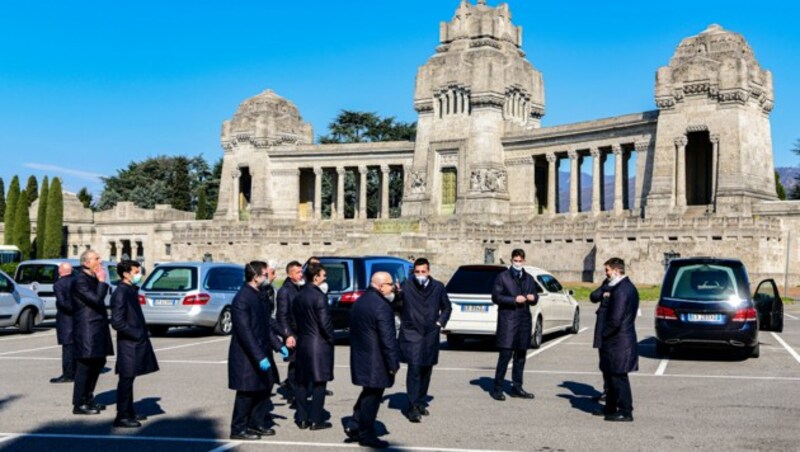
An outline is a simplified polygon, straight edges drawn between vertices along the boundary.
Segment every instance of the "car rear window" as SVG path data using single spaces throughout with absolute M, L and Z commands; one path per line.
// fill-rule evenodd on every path
M 326 282 L 328 282 L 329 292 L 338 292 L 346 290 L 351 287 L 350 268 L 347 261 L 328 260 L 322 259 L 321 262 L 326 271 Z
M 728 300 L 732 298 L 746 297 L 749 292 L 748 283 L 743 264 L 726 264 L 688 263 L 681 265 L 673 265 L 668 271 L 662 291 L 662 296 L 670 298 L 676 298 L 695 301 L 706 301 L 715 302 Z
M 183 291 L 196 289 L 197 285 L 197 269 L 193 267 L 158 266 L 146 281 L 143 289 L 150 291 Z
M 483 268 L 479 269 L 469 268 L 459 268 L 451 278 L 446 287 L 447 293 L 468 294 L 477 294 L 488 295 L 492 293 L 493 285 L 496 278 L 499 274 L 507 269 L 499 267 L 497 268 Z

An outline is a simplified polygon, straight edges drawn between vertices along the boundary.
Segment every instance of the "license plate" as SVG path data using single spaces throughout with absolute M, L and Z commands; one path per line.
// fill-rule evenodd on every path
M 462 305 L 461 307 L 461 311 L 464 312 L 488 312 L 489 310 L 489 306 L 483 305 Z
M 687 316 L 687 320 L 690 322 L 720 323 L 724 322 L 724 316 L 721 314 L 703 314 L 689 313 Z
M 174 306 L 175 302 L 175 300 L 167 299 L 156 299 L 152 302 L 154 306 Z

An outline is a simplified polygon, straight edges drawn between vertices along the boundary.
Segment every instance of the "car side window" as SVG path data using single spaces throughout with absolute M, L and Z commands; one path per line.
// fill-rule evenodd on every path
M 36 273 L 39 267 L 35 265 L 26 265 L 18 267 L 16 275 L 16 279 L 18 283 L 23 284 L 30 284 L 36 281 Z
M 376 272 L 387 272 L 392 276 L 392 280 L 398 283 L 402 283 L 407 279 L 408 273 L 407 266 L 402 263 L 394 262 L 373 262 L 371 266 L 368 277 L 371 278 Z
M 237 291 L 244 284 L 244 272 L 242 269 L 230 268 L 215 268 L 210 270 L 206 279 L 205 288 L 212 291 Z
M 6 293 L 11 292 L 13 288 L 13 284 L 9 279 L 2 275 L 0 275 L 0 293 Z
M 562 287 L 555 278 L 549 275 L 540 275 L 538 278 L 539 282 L 546 288 L 548 292 L 553 293 L 560 293 L 563 289 Z
M 43 265 L 39 267 L 39 271 L 37 272 L 36 281 L 41 284 L 54 284 L 57 278 L 57 266 L 53 265 Z

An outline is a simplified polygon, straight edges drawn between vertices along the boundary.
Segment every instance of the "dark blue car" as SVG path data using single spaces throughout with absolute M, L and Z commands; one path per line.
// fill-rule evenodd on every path
M 730 346 L 744 350 L 752 357 L 759 357 L 759 330 L 780 332 L 783 328 L 783 305 L 774 280 L 768 279 L 759 283 L 755 295 L 751 297 L 750 284 L 744 264 L 740 260 L 708 258 L 684 258 L 671 261 L 664 279 L 660 297 L 656 308 L 655 323 L 657 355 L 667 355 L 672 347 L 697 345 Z

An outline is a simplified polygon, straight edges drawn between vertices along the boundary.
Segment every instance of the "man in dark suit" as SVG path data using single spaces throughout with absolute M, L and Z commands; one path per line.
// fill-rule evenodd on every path
M 73 398 L 73 414 L 88 415 L 98 413 L 106 407 L 94 401 L 94 391 L 100 374 L 106 362 L 106 357 L 114 354 L 105 299 L 110 286 L 105 282 L 106 276 L 99 256 L 94 250 L 86 250 L 80 257 L 81 269 L 71 286 L 70 295 L 75 314 L 73 336 L 74 352 L 77 362 Z
M 374 426 L 385 389 L 393 386 L 395 375 L 399 369 L 399 352 L 393 313 L 391 304 L 394 298 L 392 276 L 385 272 L 376 272 L 371 279 L 371 285 L 352 307 L 350 315 L 350 364 L 352 383 L 363 388 L 354 408 L 354 414 L 345 427 L 345 432 L 351 440 L 358 440 L 360 445 L 373 448 L 387 448 L 388 442 L 378 439 Z
M 72 272 L 74 267 L 68 262 L 62 262 L 58 267 L 59 279 L 53 284 L 53 290 L 55 295 L 57 312 L 56 317 L 56 327 L 58 344 L 62 346 L 62 372 L 61 376 L 51 379 L 50 383 L 65 383 L 74 382 L 75 374 L 75 362 L 73 348 L 73 319 L 74 309 L 70 297 L 70 287 L 73 280 Z
M 424 258 L 418 258 L 414 263 L 413 273 L 414 277 L 405 281 L 402 285 L 402 290 L 398 293 L 395 302 L 401 314 L 399 341 L 401 361 L 408 364 L 406 383 L 409 402 L 407 417 L 411 422 L 418 423 L 423 415 L 427 416 L 426 402 L 433 366 L 438 363 L 440 332 L 450 318 L 452 307 L 444 285 L 430 276 L 430 262 Z
M 141 426 L 140 420 L 145 420 L 147 416 L 137 415 L 134 408 L 133 387 L 135 377 L 159 371 L 159 367 L 151 343 L 139 300 L 139 286 L 142 280 L 141 265 L 136 261 L 127 260 L 119 263 L 116 269 L 120 282 L 111 297 L 111 325 L 117 332 L 117 353 L 116 372 L 119 376 L 117 391 L 117 416 L 112 426 L 122 428 L 133 428 Z
M 513 249 L 512 254 L 512 266 L 497 276 L 492 293 L 492 302 L 498 305 L 497 317 L 496 344 L 500 351 L 494 381 L 494 386 L 490 393 L 492 398 L 499 401 L 506 400 L 503 392 L 504 380 L 508 365 L 513 355 L 512 388 L 509 396 L 526 399 L 534 399 L 534 394 L 526 392 L 523 388 L 523 375 L 526 358 L 526 353 L 531 344 L 532 326 L 532 318 L 529 306 L 538 304 L 538 292 L 533 277 L 524 270 L 525 252 L 521 249 Z
M 610 295 L 609 279 L 605 278 L 600 287 L 599 287 L 590 294 L 590 300 L 592 303 L 599 304 L 596 313 L 596 322 L 594 331 L 593 348 L 599 349 L 602 342 L 602 334 L 605 323 L 606 314 L 608 309 L 608 303 Z M 591 399 L 597 402 L 605 402 L 608 389 L 607 383 L 605 380 L 602 394 Z
M 296 335 L 295 331 L 297 326 L 293 313 L 293 303 L 299 292 L 305 283 L 302 270 L 302 265 L 297 261 L 291 261 L 286 267 L 286 273 L 287 277 L 277 294 L 277 320 L 280 330 L 281 335 L 286 338 L 286 345 L 292 351 L 296 345 Z M 291 352 L 285 385 L 288 402 L 292 405 L 296 388 L 296 371 L 295 354 Z
M 272 388 L 275 383 L 270 357 L 273 351 L 280 351 L 282 355 L 288 356 L 288 351 L 271 329 L 266 305 L 261 298 L 259 288 L 268 283 L 267 263 L 262 261 L 253 261 L 245 265 L 245 282 L 231 303 L 233 327 L 228 357 L 228 371 L 229 389 L 237 390 L 232 417 L 230 438 L 241 440 L 257 440 L 264 436 L 274 435 L 275 431 L 265 424 L 268 419 L 269 399 Z
M 635 323 L 639 305 L 639 293 L 625 273 L 625 262 L 620 258 L 611 258 L 604 265 L 608 279 L 609 295 L 607 310 L 604 315 L 600 345 L 600 367 L 608 390 L 606 404 L 602 411 L 607 421 L 624 422 L 633 421 L 632 413 L 633 409 L 631 390 L 628 373 L 638 370 L 638 347 Z
M 295 299 L 292 308 L 296 323 L 296 376 L 297 384 L 295 398 L 297 408 L 296 423 L 300 429 L 320 430 L 330 428 L 332 424 L 323 419 L 325 398 L 327 394 L 327 382 L 334 380 L 334 331 L 327 301 L 328 286 L 326 280 L 326 271 L 321 264 L 308 266 L 306 276 L 309 282 L 299 293 Z M 311 404 L 308 400 L 309 386 L 311 390 Z

